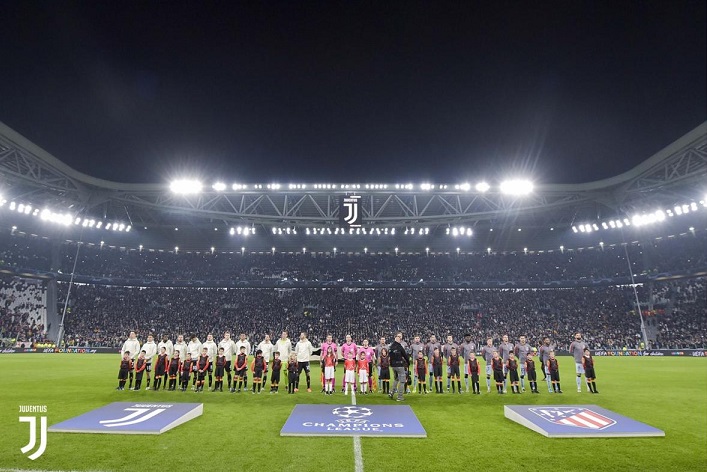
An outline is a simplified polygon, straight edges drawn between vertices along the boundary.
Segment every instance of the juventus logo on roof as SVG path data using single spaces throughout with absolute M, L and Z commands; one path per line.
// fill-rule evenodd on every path
M 360 228 L 362 224 L 361 196 L 352 195 L 342 197 L 339 212 L 339 221 L 340 227 L 347 228 Z

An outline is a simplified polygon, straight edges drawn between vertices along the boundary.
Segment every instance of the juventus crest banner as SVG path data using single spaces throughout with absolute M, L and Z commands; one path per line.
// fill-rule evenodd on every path
M 361 202 L 362 196 L 350 195 L 341 197 L 339 209 L 339 223 L 341 228 L 360 228 L 362 225 L 362 213 Z

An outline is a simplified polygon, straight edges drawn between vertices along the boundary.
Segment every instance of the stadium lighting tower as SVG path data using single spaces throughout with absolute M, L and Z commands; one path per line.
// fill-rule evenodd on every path
M 212 185 L 213 190 L 220 192 L 225 191 L 226 189 L 226 184 L 222 182 L 217 182 Z
M 189 179 L 178 179 L 180 180 L 175 180 L 170 183 L 170 189 L 173 193 L 186 195 L 187 194 L 196 194 L 200 193 L 202 189 L 202 185 L 200 181 Z
M 533 184 L 528 180 L 516 179 L 512 179 L 501 182 L 500 189 L 503 194 L 520 196 L 530 194 L 533 190 Z

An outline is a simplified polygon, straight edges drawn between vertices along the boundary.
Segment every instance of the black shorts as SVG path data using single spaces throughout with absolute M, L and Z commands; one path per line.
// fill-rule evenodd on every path
M 185 382 L 189 380 L 190 376 L 190 372 L 181 372 L 181 374 L 180 378 L 182 382 Z
M 449 375 L 452 377 L 459 378 L 460 376 L 460 370 L 458 365 L 454 366 L 450 366 L 449 371 Z
M 271 383 L 279 383 L 280 379 L 280 370 L 273 370 L 271 376 Z
M 169 371 L 169 375 L 174 376 L 178 375 L 179 371 L 175 368 L 175 369 L 170 368 Z
M 143 371 L 137 372 L 135 374 L 135 378 L 139 380 L 141 380 L 144 374 L 144 369 Z
M 519 375 L 517 370 L 509 370 L 509 377 L 511 382 L 518 382 L 519 380 Z
M 166 374 L 166 372 L 163 364 L 159 364 L 155 370 L 155 376 L 158 377 L 162 376 Z
M 559 383 L 560 379 L 559 371 L 553 371 L 555 372 L 550 372 L 550 377 L 551 381 L 555 381 Z
M 438 377 L 442 377 L 442 366 L 440 365 L 433 365 L 433 375 L 435 378 Z
M 298 378 L 298 374 L 295 372 L 288 372 L 288 379 L 289 383 L 294 383 L 296 382 Z
M 502 383 L 504 380 L 504 376 L 503 371 L 495 370 L 493 372 L 494 381 L 497 383 Z
M 255 369 L 253 373 L 253 378 L 259 378 L 259 379 L 263 377 L 263 369 Z
M 424 370 L 419 370 L 415 372 L 417 377 L 420 381 L 425 381 L 426 373 L 426 371 Z
M 585 377 L 588 379 L 592 379 L 596 378 L 594 368 L 585 368 Z
M 225 371 L 229 373 L 232 371 L 231 365 L 231 361 L 226 361 L 225 366 Z
M 127 369 L 120 369 L 119 372 L 118 379 L 121 380 L 125 380 L 128 378 L 128 374 L 129 370 Z
M 527 371 L 527 377 L 529 381 L 536 381 L 537 376 L 535 370 L 531 370 L 533 371 Z
M 215 372 L 216 377 L 223 377 L 224 375 L 224 366 L 217 366 Z
M 235 376 L 238 377 L 246 377 L 247 375 L 247 368 L 242 368 L 244 369 L 235 370 Z
M 478 382 L 479 380 L 479 374 L 477 373 L 472 373 L 471 376 L 472 382 Z
M 382 367 L 380 368 L 380 372 L 379 379 L 382 380 L 389 380 L 390 378 L 390 369 L 387 367 Z
M 302 374 L 300 373 L 304 370 L 308 375 L 310 371 L 310 363 L 308 362 L 299 362 L 298 360 L 298 374 Z

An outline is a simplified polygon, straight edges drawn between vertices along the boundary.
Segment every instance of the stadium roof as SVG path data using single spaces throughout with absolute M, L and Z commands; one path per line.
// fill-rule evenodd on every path
M 175 248 L 205 250 L 215 245 L 220 249 L 240 250 L 246 243 L 250 250 L 300 250 L 305 246 L 313 250 L 328 250 L 338 245 L 342 251 L 364 248 L 388 251 L 401 244 L 407 252 L 421 251 L 434 244 L 439 251 L 462 246 L 464 251 L 477 251 L 490 247 L 495 251 L 555 248 L 564 236 L 586 226 L 589 234 L 611 224 L 677 206 L 696 204 L 704 216 L 707 196 L 707 121 L 627 172 L 607 179 L 579 184 L 550 184 L 534 182 L 533 191 L 526 195 L 510 195 L 501 191 L 498 182 L 490 182 L 487 191 L 476 190 L 476 182 L 455 182 L 379 183 L 372 168 L 370 182 L 286 182 L 283 175 L 279 182 L 233 184 L 224 176 L 214 176 L 196 195 L 171 192 L 170 183 L 132 184 L 103 180 L 78 172 L 13 130 L 0 122 L 0 201 L 6 200 L 1 216 L 13 202 L 36 216 L 42 209 L 64 217 L 72 223 L 62 229 L 62 237 L 77 240 L 102 240 L 109 237 L 116 246 L 136 247 L 139 243 L 162 249 Z M 347 195 L 360 195 L 364 223 L 359 230 L 338 230 L 340 198 Z M 30 224 L 28 215 L 27 228 L 39 234 L 50 230 L 36 217 Z M 112 228 L 123 225 L 119 233 L 105 228 L 110 223 Z M 216 181 L 229 182 L 223 186 L 211 186 Z M 133 230 L 128 234 L 122 231 L 129 226 Z M 621 238 L 640 238 L 621 234 Z M 5 224 L 15 223 L 3 217 Z M 95 227 L 100 220 L 102 229 Z

